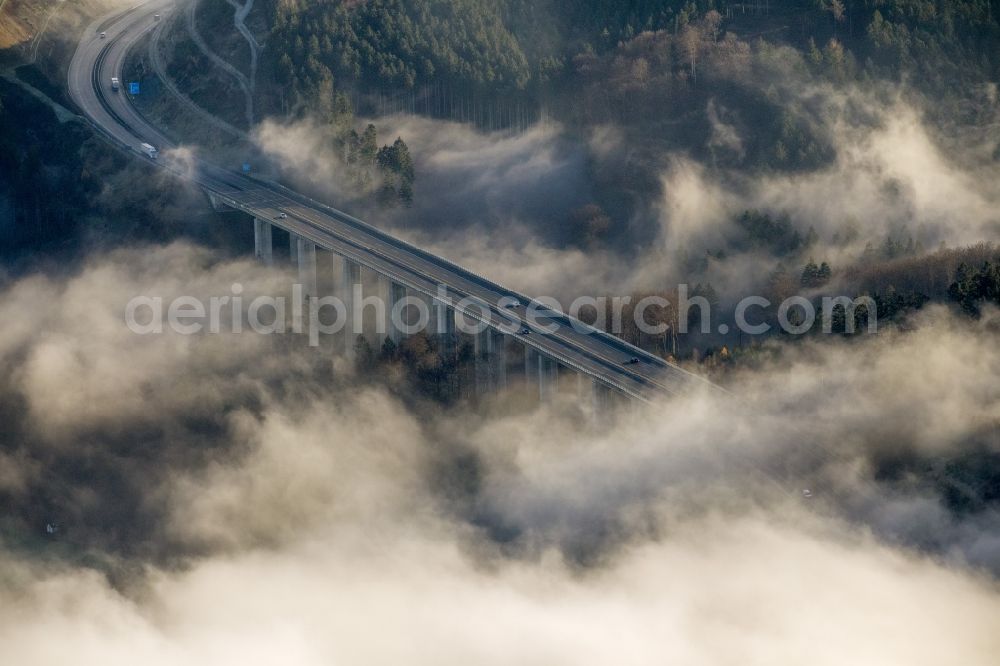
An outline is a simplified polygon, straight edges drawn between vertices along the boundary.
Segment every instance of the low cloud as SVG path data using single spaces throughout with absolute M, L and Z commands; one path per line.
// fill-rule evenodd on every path
M 864 226 L 864 235 L 875 239 L 904 229 L 926 243 L 946 242 L 952 245 L 968 244 L 996 236 L 1000 229 L 1000 189 L 997 185 L 998 166 L 963 164 L 964 155 L 950 156 L 943 137 L 936 137 L 913 105 L 899 98 L 884 106 L 875 106 L 872 100 L 862 99 L 875 119 L 874 125 L 852 121 L 849 109 L 841 109 L 827 120 L 839 156 L 831 168 L 798 177 L 762 179 L 756 189 L 758 206 L 788 211 L 794 218 L 813 225 L 827 237 L 844 230 L 844 224 L 852 220 Z
M 0 552 L 0 646 L 16 663 L 173 663 L 196 660 L 225 664 L 440 661 L 580 663 L 599 661 L 714 663 L 739 659 L 750 662 L 990 664 L 1000 646 L 994 629 L 1000 619 L 998 523 L 985 493 L 963 486 L 969 503 L 956 506 L 953 488 L 970 456 L 985 455 L 973 478 L 989 478 L 1000 414 L 1000 356 L 991 322 L 962 323 L 939 308 L 922 314 L 913 331 L 854 343 L 785 347 L 759 370 L 735 381 L 732 400 L 696 394 L 588 427 L 571 393 L 536 413 L 484 415 L 411 410 L 384 388 L 359 389 L 305 341 L 251 335 L 139 337 L 127 332 L 121 312 L 136 293 L 228 294 L 238 277 L 248 294 L 279 288 L 289 277 L 245 262 L 223 262 L 190 245 L 172 245 L 100 256 L 67 280 L 25 277 L 0 292 L 0 312 L 14 324 L 0 346 L 5 378 L 0 403 L 7 420 L 0 491 L 7 509 Z
M 281 122 L 268 118 L 256 126 L 253 135 L 254 143 L 268 159 L 281 166 L 281 171 L 289 175 L 297 185 L 322 194 L 333 204 L 342 206 L 355 201 L 364 194 L 357 185 L 342 155 L 336 149 L 330 127 L 319 123 L 313 119 L 309 118 L 294 122 Z
M 447 228 L 455 223 L 451 218 L 457 215 L 462 223 L 472 222 L 494 226 L 518 218 L 536 219 L 555 214 L 581 201 L 589 187 L 585 170 L 586 150 L 565 138 L 560 126 L 536 125 L 523 133 L 513 134 L 506 132 L 482 133 L 466 125 L 430 120 L 412 116 L 394 116 L 378 119 L 380 133 L 388 140 L 403 136 L 417 160 L 419 182 L 425 194 L 408 217 L 427 224 Z
M 260 552 L 206 562 L 183 574 L 158 575 L 151 585 L 149 606 L 123 601 L 94 575 L 57 573 L 39 577 L 28 568 L 19 571 L 30 583 L 20 586 L 18 605 L 4 604 L 1 638 L 10 657 L 39 664 L 62 663 L 71 655 L 76 663 L 127 663 L 168 664 L 195 658 L 222 664 L 321 663 L 340 661 L 435 663 L 460 660 L 481 663 L 597 663 L 608 662 L 709 664 L 735 660 L 756 664 L 805 659 L 817 664 L 862 663 L 936 664 L 953 659 L 970 664 L 990 664 L 998 645 L 994 630 L 1000 611 L 992 585 L 947 571 L 928 561 L 903 557 L 865 539 L 842 540 L 837 534 L 814 534 L 754 517 L 738 521 L 710 519 L 678 527 L 667 541 L 637 546 L 613 566 L 582 577 L 551 558 L 536 564 L 508 564 L 498 569 L 480 569 L 448 544 L 427 539 L 351 544 L 319 538 L 309 544 L 279 552 Z
M 811 228 L 819 235 L 821 257 L 839 266 L 855 262 L 869 241 L 877 247 L 888 237 L 911 237 L 929 249 L 943 242 L 953 246 L 993 239 L 1000 231 L 1000 178 L 995 161 L 982 156 L 982 142 L 968 141 L 969 128 L 949 128 L 947 133 L 926 119 L 919 100 L 902 89 L 883 91 L 810 85 L 797 80 L 780 83 L 777 90 L 790 99 L 787 111 L 831 150 L 832 161 L 820 167 L 794 172 L 732 166 L 742 152 L 746 119 L 712 99 L 704 111 L 712 131 L 707 149 L 727 152 L 726 167 L 705 163 L 690 154 L 665 149 L 656 156 L 636 154 L 621 130 L 611 125 L 596 126 L 581 136 L 555 124 L 539 125 L 521 134 L 480 132 L 465 125 L 408 116 L 377 118 L 381 144 L 403 137 L 418 165 L 414 207 L 383 210 L 355 197 L 343 183 L 342 167 L 318 128 L 307 121 L 289 127 L 265 123 L 258 136 L 266 151 L 290 163 L 301 179 L 378 226 L 391 230 L 478 272 L 489 274 L 517 289 L 569 299 L 583 293 L 643 291 L 689 279 L 710 280 L 719 292 L 758 287 L 780 260 L 759 250 L 749 252 L 735 220 L 743 211 L 753 209 L 788 218 L 803 238 Z M 591 205 L 609 224 L 598 244 L 583 245 L 588 230 L 573 225 L 574 214 Z M 726 261 L 715 261 L 694 276 L 685 259 L 704 257 L 706 252 L 724 252 Z M 615 200 L 606 211 L 595 204 Z
M 769 213 L 773 218 L 785 215 L 803 238 L 812 229 L 820 242 L 811 253 L 840 266 L 855 262 L 869 243 L 878 248 L 887 237 L 913 239 L 928 249 L 943 243 L 955 247 L 995 239 L 1000 233 L 1000 173 L 995 161 L 983 160 L 956 129 L 950 136 L 936 130 L 924 117 L 917 102 L 898 91 L 887 100 L 861 89 L 838 90 L 804 86 L 785 90 L 797 102 L 788 107 L 803 115 L 836 154 L 832 162 L 817 169 L 789 172 L 710 167 L 687 155 L 671 155 L 662 178 L 662 200 L 658 203 L 660 234 L 641 260 L 633 285 L 655 285 L 683 278 L 683 258 L 704 256 L 706 252 L 724 252 L 725 261 L 711 262 L 700 279 L 709 279 L 720 291 L 759 289 L 780 260 L 760 251 L 747 251 L 735 220 L 746 209 Z M 708 114 L 714 128 L 712 142 L 719 143 L 721 131 L 729 144 L 738 139 L 733 126 L 721 126 L 711 104 Z

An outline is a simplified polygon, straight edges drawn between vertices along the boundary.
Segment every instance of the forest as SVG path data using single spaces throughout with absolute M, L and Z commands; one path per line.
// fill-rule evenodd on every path
M 778 0 L 749 3 L 665 0 L 634 2 L 582 1 L 568 4 L 549 0 L 390 0 L 293 2 L 271 4 L 268 54 L 276 82 L 291 84 L 299 101 L 309 99 L 331 82 L 340 90 L 356 87 L 405 89 L 442 83 L 462 94 L 485 93 L 496 95 L 528 90 L 543 98 L 549 81 L 573 76 L 575 57 L 600 57 L 617 51 L 625 58 L 639 50 L 654 50 L 656 61 L 649 61 L 659 76 L 696 80 L 702 58 L 723 67 L 742 60 L 765 43 L 790 46 L 805 54 L 818 73 L 835 78 L 910 77 L 927 90 L 959 91 L 970 82 L 996 77 L 998 64 L 993 55 L 1000 41 L 997 18 L 989 0 L 899 0 L 845 3 L 840 0 Z

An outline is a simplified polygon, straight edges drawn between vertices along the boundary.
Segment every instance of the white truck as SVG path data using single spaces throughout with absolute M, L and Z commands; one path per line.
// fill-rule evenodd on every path
M 146 143 L 142 143 L 140 146 L 140 151 L 147 156 L 152 159 L 157 159 L 158 155 L 158 151 L 155 147 L 150 144 Z
M 112 77 L 111 80 L 111 87 L 112 91 L 117 92 L 119 91 L 120 85 L 119 79 L 116 77 Z

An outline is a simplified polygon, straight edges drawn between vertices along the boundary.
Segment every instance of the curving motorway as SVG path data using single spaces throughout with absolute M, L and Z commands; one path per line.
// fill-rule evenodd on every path
M 588 327 L 562 313 L 539 306 L 526 297 L 452 263 L 413 246 L 344 213 L 277 185 L 214 166 L 203 159 L 171 160 L 168 150 L 174 146 L 166 135 L 143 118 L 130 103 L 124 89 L 117 94 L 110 90 L 111 77 L 120 77 L 127 53 L 157 24 L 152 15 L 175 10 L 173 1 L 152 0 L 97 20 L 86 29 L 69 67 L 68 82 L 71 97 L 90 121 L 105 136 L 140 159 L 149 160 L 138 148 L 144 141 L 159 148 L 162 158 L 152 163 L 194 181 L 225 205 L 246 212 L 381 274 L 412 291 L 436 299 L 443 284 L 452 305 L 467 297 L 489 304 L 488 310 L 479 307 L 455 308 L 508 334 L 513 330 L 517 338 L 540 353 L 633 399 L 650 401 L 659 396 L 713 386 L 705 380 L 610 335 Z M 501 307 L 503 298 L 516 299 L 520 305 L 512 309 Z M 533 323 L 526 323 L 529 304 L 537 313 Z M 532 329 L 529 335 L 520 335 L 523 326 Z

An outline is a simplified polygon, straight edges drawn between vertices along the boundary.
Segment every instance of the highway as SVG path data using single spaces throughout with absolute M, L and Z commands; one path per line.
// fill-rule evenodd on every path
M 97 20 L 85 30 L 68 70 L 68 85 L 71 97 L 87 118 L 108 139 L 142 159 L 191 179 L 226 205 L 260 218 L 370 269 L 404 286 L 411 292 L 437 299 L 442 284 L 452 305 L 467 297 L 489 305 L 488 310 L 478 306 L 455 308 L 500 330 L 513 333 L 520 341 L 566 367 L 578 371 L 631 398 L 649 402 L 660 396 L 714 387 L 704 379 L 556 311 L 545 308 L 524 296 L 383 232 L 347 214 L 277 185 L 220 168 L 203 159 L 182 162 L 170 159 L 171 140 L 139 114 L 129 101 L 121 72 L 128 52 L 157 25 L 152 16 L 177 10 L 175 3 L 165 0 L 152 0 Z M 152 161 L 138 150 L 143 141 L 159 148 L 162 159 Z M 111 77 L 122 79 L 122 91 L 111 92 Z M 503 298 L 516 300 L 515 308 L 503 308 Z M 529 323 L 528 306 L 540 313 Z M 521 334 L 526 326 L 532 332 Z

